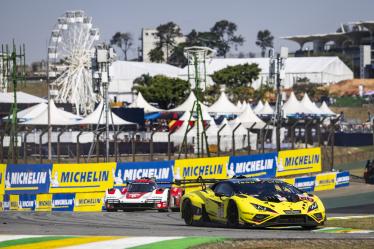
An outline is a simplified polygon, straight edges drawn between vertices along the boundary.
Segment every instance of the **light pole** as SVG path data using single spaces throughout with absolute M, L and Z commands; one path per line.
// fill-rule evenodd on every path
M 282 106 L 281 81 L 285 79 L 285 61 L 288 56 L 288 48 L 284 47 L 281 47 L 281 49 L 280 54 L 277 54 L 276 58 L 271 57 L 271 64 L 272 66 L 277 68 L 276 69 L 272 71 L 275 72 L 276 76 L 276 91 L 277 95 L 276 104 L 276 114 L 275 118 L 276 126 L 276 143 L 277 151 L 281 151 L 280 131 L 282 124 L 282 112 L 281 110 Z

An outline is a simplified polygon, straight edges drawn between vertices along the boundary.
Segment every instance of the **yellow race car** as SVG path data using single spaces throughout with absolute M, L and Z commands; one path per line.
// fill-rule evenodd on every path
M 242 225 L 248 225 L 254 227 L 285 226 L 301 226 L 307 229 L 311 229 L 324 224 L 326 218 L 324 205 L 317 196 L 304 192 L 291 185 L 280 180 L 272 179 L 263 179 L 239 177 L 231 179 L 219 181 L 209 187 L 202 185 L 202 189 L 185 194 L 182 199 L 181 211 L 181 215 L 187 225 L 198 225 L 204 222 L 217 222 L 226 224 L 230 227 L 236 227 Z

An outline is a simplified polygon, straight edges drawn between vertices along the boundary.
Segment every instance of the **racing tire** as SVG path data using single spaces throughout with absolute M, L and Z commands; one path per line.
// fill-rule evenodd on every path
M 202 216 L 201 221 L 204 222 L 210 222 L 210 219 L 208 213 L 206 212 L 205 205 L 203 205 L 202 208 Z
M 171 211 L 174 212 L 180 212 L 180 208 L 171 208 Z
M 230 201 L 228 206 L 227 213 L 227 227 L 231 228 L 235 228 L 239 227 L 239 214 L 237 206 L 234 201 Z
M 164 212 L 168 212 L 170 210 L 166 209 L 158 209 L 158 212 L 161 212 L 159 213 Z
M 186 199 L 183 203 L 182 207 L 183 217 L 184 220 L 186 225 L 190 226 L 194 225 L 193 214 L 193 207 L 191 201 L 188 199 Z

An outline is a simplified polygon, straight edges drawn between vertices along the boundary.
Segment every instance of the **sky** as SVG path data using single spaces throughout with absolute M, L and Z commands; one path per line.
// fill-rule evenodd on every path
M 187 34 L 193 29 L 200 31 L 207 31 L 219 20 L 226 19 L 237 24 L 238 28 L 237 33 L 244 37 L 245 43 L 237 50 L 245 53 L 252 52 L 257 54 L 261 51 L 255 44 L 257 32 L 264 29 L 269 29 L 275 38 L 274 45 L 276 49 L 286 45 L 292 51 L 299 48 L 297 44 L 280 38 L 284 36 L 335 32 L 342 23 L 365 20 L 374 20 L 374 0 L 315 0 L 311 1 L 301 0 L 211 0 L 111 0 L 15 0 L 0 0 L 0 44 L 10 43 L 14 38 L 17 44 L 26 43 L 26 59 L 28 63 L 46 58 L 49 37 L 58 17 L 63 15 L 67 10 L 80 9 L 93 18 L 93 26 L 100 29 L 101 41 L 109 41 L 112 35 L 118 31 L 132 33 L 135 45 L 130 53 L 130 58 L 135 56 L 142 28 L 155 28 L 161 24 L 172 21 L 181 27 L 182 33 Z

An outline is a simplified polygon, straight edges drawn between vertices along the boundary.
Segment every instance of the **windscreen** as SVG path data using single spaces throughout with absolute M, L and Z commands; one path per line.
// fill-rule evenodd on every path
M 156 184 L 154 183 L 144 183 L 132 182 L 134 183 L 130 183 L 128 187 L 128 192 L 152 192 L 155 188 L 156 190 Z
M 254 182 L 248 182 L 242 181 L 244 182 L 239 182 L 235 184 L 236 191 L 234 192 L 255 196 L 259 196 L 260 199 L 267 200 L 271 200 L 273 196 L 283 196 L 289 199 L 295 199 L 291 197 L 299 194 L 303 194 L 303 192 L 291 185 L 283 182 L 262 181 Z

